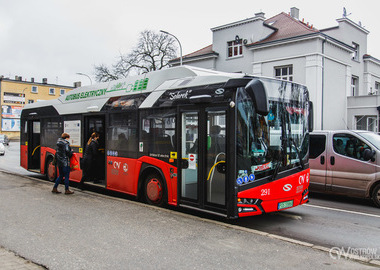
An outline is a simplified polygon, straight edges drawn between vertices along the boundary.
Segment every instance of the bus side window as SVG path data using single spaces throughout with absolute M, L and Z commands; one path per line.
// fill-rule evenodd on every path
M 135 158 L 137 150 L 137 124 L 135 114 L 131 113 L 116 113 L 114 114 L 110 114 L 110 121 L 108 129 L 108 138 L 109 144 L 108 149 L 118 152 L 119 156 Z
M 56 144 L 58 139 L 61 135 L 63 131 L 63 125 L 61 119 L 57 117 L 58 118 L 47 118 L 42 120 L 41 123 L 41 127 L 42 125 L 41 131 L 43 136 L 41 138 L 41 145 L 56 149 Z
M 168 157 L 170 153 L 175 150 L 175 142 L 176 138 L 175 131 L 175 127 L 176 119 L 174 110 L 154 110 L 143 113 L 142 112 L 140 121 L 141 125 L 140 136 L 140 140 L 143 144 L 143 152 L 149 154 L 162 154 Z

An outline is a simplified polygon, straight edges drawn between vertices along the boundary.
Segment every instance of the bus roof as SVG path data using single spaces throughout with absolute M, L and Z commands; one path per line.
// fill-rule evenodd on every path
M 163 70 L 155 71 L 136 76 L 133 76 L 118 80 L 80 87 L 68 92 L 57 99 L 45 101 L 41 101 L 26 105 L 23 109 L 30 109 L 48 106 L 53 106 L 61 114 L 67 114 L 91 112 L 95 112 L 100 111 L 109 98 L 119 96 L 155 92 L 155 93 L 148 96 L 146 100 L 140 107 L 147 107 L 155 102 L 166 90 L 193 87 L 227 82 L 231 78 L 241 78 L 246 75 L 242 73 L 227 73 L 188 66 L 181 66 Z

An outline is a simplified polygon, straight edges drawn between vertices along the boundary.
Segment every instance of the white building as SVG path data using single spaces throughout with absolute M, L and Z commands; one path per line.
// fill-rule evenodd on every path
M 291 7 L 291 12 L 287 14 L 283 12 L 266 20 L 264 13 L 256 13 L 254 17 L 220 26 L 211 29 L 213 36 L 213 44 L 183 57 L 183 64 L 229 72 L 240 72 L 257 75 L 281 78 L 308 85 L 311 99 L 314 104 L 314 129 L 365 129 L 378 131 L 380 103 L 380 61 L 367 53 L 367 38 L 369 31 L 346 17 L 337 19 L 338 25 L 325 29 L 319 30 L 299 19 L 299 10 Z M 170 63 L 174 66 L 179 64 L 179 59 L 173 59 Z

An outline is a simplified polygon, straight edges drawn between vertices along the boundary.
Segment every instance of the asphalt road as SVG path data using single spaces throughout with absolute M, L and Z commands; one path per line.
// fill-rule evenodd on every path
M 54 239 L 49 238 L 54 236 L 53 231 L 57 229 L 59 244 L 67 238 L 75 246 L 75 238 L 79 237 L 78 245 L 83 245 L 93 251 L 114 251 L 123 257 L 124 252 L 129 253 L 131 248 L 124 246 L 124 242 L 119 243 L 119 247 L 112 248 L 112 241 L 130 241 L 122 236 L 126 225 L 131 224 L 149 234 L 154 231 L 154 236 L 147 236 L 147 247 L 141 249 L 142 254 L 146 251 L 146 260 L 152 260 L 163 268 L 168 266 L 157 258 L 162 256 L 162 252 L 157 250 L 158 246 L 167 250 L 179 244 L 170 237 L 174 236 L 181 243 L 183 233 L 188 238 L 187 221 L 179 226 L 176 217 L 187 210 L 174 211 L 172 215 L 164 211 L 165 218 L 161 218 L 161 209 L 153 209 L 153 220 L 147 212 L 141 220 L 140 212 L 151 208 L 140 205 L 130 213 L 124 209 L 130 206 L 135 207 L 135 203 L 124 199 L 120 202 L 116 198 L 99 197 L 80 192 L 75 194 L 72 200 L 63 195 L 59 199 L 56 210 L 54 212 L 54 201 L 56 197 L 46 197 L 46 193 L 51 187 L 51 183 L 40 181 L 34 182 L 29 179 L 22 182 L 21 186 L 12 187 L 9 179 L 4 182 L 0 180 L 1 203 L 12 206 L 15 201 L 22 210 L 24 204 L 28 206 L 34 205 L 33 209 L 38 209 L 43 206 L 42 213 L 49 213 L 47 217 L 48 221 L 42 216 L 34 218 L 37 224 L 29 224 L 30 232 L 36 238 L 21 248 L 22 244 L 15 244 L 13 240 L 20 241 L 18 237 L 10 239 L 4 244 L 2 240 L 8 240 L 6 235 L 0 234 L 0 245 L 8 245 L 10 249 L 18 251 L 20 248 L 42 263 L 54 268 L 56 264 L 39 252 L 42 246 L 48 245 L 48 250 L 43 250 L 51 256 L 50 249 L 54 249 Z M 196 212 L 189 212 L 194 218 L 205 217 L 211 222 L 215 220 L 223 224 L 258 230 L 263 232 L 291 238 L 328 248 L 337 247 L 345 251 L 349 248 L 372 248 L 376 250 L 376 256 L 380 257 L 380 210 L 369 201 L 321 195 L 312 195 L 310 204 L 298 207 L 278 213 L 239 219 L 235 221 L 226 221 L 213 216 L 205 216 Z M 222 247 L 228 248 L 234 258 L 240 258 L 242 267 L 252 261 L 244 256 L 250 256 L 257 257 L 259 252 L 263 268 L 280 268 L 281 262 L 275 260 L 278 265 L 271 262 L 271 257 L 265 257 L 260 251 L 262 246 L 268 239 L 241 243 L 233 238 L 225 238 L 220 235 L 213 240 L 203 236 L 211 242 L 201 244 L 202 248 L 208 244 L 213 247 L 214 253 Z M 10 144 L 5 156 L 0 157 L 0 169 L 36 177 L 36 175 L 18 167 L 18 146 L 15 142 Z M 113 265 L 113 261 L 105 258 L 103 265 L 98 259 L 94 265 L 88 263 L 89 256 L 96 256 L 92 252 L 82 251 L 75 247 L 66 246 L 70 256 L 74 256 L 76 261 L 84 260 L 84 265 L 93 267 Z M 298 251 L 292 251 L 293 247 L 287 250 L 279 248 L 285 243 L 281 241 L 267 251 L 271 254 L 276 250 L 275 255 L 286 253 L 292 260 L 286 259 L 287 266 L 293 267 L 293 260 L 298 261 L 294 257 Z M 343 266 L 347 261 L 333 260 L 327 255 L 316 265 L 311 265 L 311 269 L 337 266 Z M 135 256 L 142 258 L 140 253 L 136 250 L 129 266 L 136 268 L 146 268 L 148 264 L 135 261 Z M 28 198 L 27 192 L 30 187 L 36 189 L 40 195 L 31 197 L 32 203 L 28 202 L 20 203 L 20 198 Z M 192 258 L 203 266 L 207 262 L 207 269 L 212 269 L 222 265 L 214 261 L 199 261 L 196 257 Z M 203 235 L 203 223 L 199 227 L 193 226 L 191 235 L 197 239 L 199 231 Z M 10 198 L 2 196 L 8 190 L 19 193 Z M 27 247 L 36 241 L 40 243 L 31 250 L 37 249 L 36 254 Z M 70 267 L 69 263 L 63 265 L 59 258 L 59 269 Z M 213 234 L 217 225 L 210 225 L 208 233 Z M 18 212 L 17 207 L 9 213 L 9 218 Z M 184 265 L 193 266 L 187 259 L 183 258 Z M 22 221 L 18 230 L 23 231 L 26 227 Z M 173 258 L 174 262 L 181 263 L 178 259 L 183 256 L 182 251 L 178 258 Z M 66 221 L 65 216 L 79 224 L 72 225 L 70 221 Z M 304 255 L 309 258 L 319 254 L 316 250 L 313 254 Z M 4 224 L 0 221 L 1 228 L 8 228 L 10 224 Z M 165 238 L 156 239 L 161 234 L 161 230 L 165 233 Z M 82 269 L 81 264 L 77 264 L 73 269 Z M 41 236 L 41 240 L 36 234 L 33 229 L 37 230 Z M 170 253 L 165 253 L 164 260 L 170 257 Z M 11 228 L 5 231 L 12 234 L 13 229 Z M 117 208 L 111 205 L 117 200 Z M 44 236 L 47 227 L 49 237 Z M 105 234 L 100 240 L 93 239 Z M 246 254 L 250 249 L 256 253 Z M 139 242 L 136 237 L 133 247 Z M 116 260 L 115 255 L 107 254 Z M 66 224 L 72 229 L 67 231 Z M 165 243 L 164 239 L 169 239 L 169 243 Z M 103 223 L 110 220 L 112 224 Z M 311 249 L 303 247 L 300 250 Z M 133 234 L 132 228 L 128 233 Z M 358 264 L 358 268 L 365 267 Z M 160 230 L 156 227 L 159 223 Z M 226 256 L 231 259 L 231 255 Z
M 225 225 L 175 211 L 153 207 L 128 200 L 79 191 L 72 195 L 52 194 L 51 189 L 52 184 L 38 179 L 18 176 L 0 172 L 0 245 L 50 269 L 252 269 L 373 269 L 373 267 L 346 259 L 333 260 L 328 253 L 311 248 Z

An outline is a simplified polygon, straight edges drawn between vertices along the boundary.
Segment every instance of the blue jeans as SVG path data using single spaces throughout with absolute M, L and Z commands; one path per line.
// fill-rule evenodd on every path
M 63 167 L 59 167 L 59 175 L 56 180 L 55 183 L 54 188 L 57 188 L 64 176 L 65 191 L 69 189 L 69 182 L 70 168 L 69 166 L 65 166 Z

